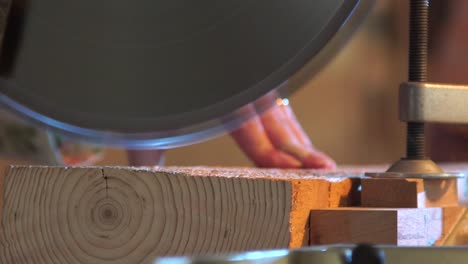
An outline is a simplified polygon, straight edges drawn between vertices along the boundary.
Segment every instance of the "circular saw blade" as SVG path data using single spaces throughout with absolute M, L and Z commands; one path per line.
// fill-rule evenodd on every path
M 0 84 L 1 102 L 29 119 L 67 134 L 98 143 L 135 148 L 167 148 L 201 141 L 237 126 L 252 115 L 245 107 L 273 90 L 280 92 L 295 90 L 287 85 L 287 79 L 305 65 L 309 75 L 314 74 L 345 40 L 355 23 L 369 11 L 371 0 L 260 0 L 256 1 L 218 0 L 195 1 L 187 0 L 165 1 L 145 0 L 139 1 L 119 0 L 107 1 L 83 0 L 79 1 L 43 0 L 13 2 L 5 33 L 0 64 L 1 75 Z M 268 108 L 264 99 L 260 108 Z

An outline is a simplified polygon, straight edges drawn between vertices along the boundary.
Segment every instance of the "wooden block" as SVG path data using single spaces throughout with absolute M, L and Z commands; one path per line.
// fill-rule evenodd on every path
M 437 245 L 445 246 L 468 245 L 468 211 L 467 207 L 458 207 L 456 208 L 444 208 L 444 235 L 437 243 Z
M 443 208 L 443 221 L 444 219 L 443 226 L 443 230 L 444 236 L 449 234 L 455 225 L 459 222 L 463 215 L 466 210 L 466 207 L 460 207 L 462 206 L 458 207 L 449 207 Z
M 386 209 L 364 208 L 336 208 L 334 209 L 320 209 L 311 211 L 310 222 L 310 245 L 318 245 L 348 243 L 366 243 L 392 245 L 419 246 L 426 246 L 433 245 L 442 235 L 442 208 L 402 209 Z
M 147 169 L 98 167 L 86 168 L 36 167 L 11 167 L 4 182 L 2 226 L 0 232 L 0 263 L 148 263 L 156 256 L 171 255 L 193 255 L 237 251 L 292 247 L 298 247 L 308 242 L 308 218 L 311 209 L 353 203 L 346 197 L 356 183 L 339 173 L 328 175 L 314 171 L 300 170 L 197 168 L 167 168 Z M 337 191 L 330 195 L 332 189 Z
M 451 207 L 458 206 L 458 202 L 457 179 L 374 179 L 367 178 L 361 180 L 362 187 L 361 196 L 361 206 L 366 207 L 393 208 L 408 208 L 443 207 Z

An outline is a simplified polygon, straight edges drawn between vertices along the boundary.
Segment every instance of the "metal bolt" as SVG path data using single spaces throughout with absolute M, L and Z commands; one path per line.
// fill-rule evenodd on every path
M 429 7 L 429 0 L 410 0 L 410 32 L 409 55 L 409 81 L 414 82 L 427 82 L 427 76 L 428 39 Z M 424 123 L 420 123 L 408 122 L 407 127 L 407 159 L 426 159 L 425 148 L 425 128 Z

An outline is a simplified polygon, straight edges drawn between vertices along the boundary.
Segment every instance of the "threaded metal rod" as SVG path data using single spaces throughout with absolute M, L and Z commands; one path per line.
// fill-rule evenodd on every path
M 426 82 L 427 80 L 428 39 L 429 7 L 429 0 L 410 0 L 410 6 L 409 55 L 409 71 L 408 75 L 409 81 L 416 82 Z M 425 159 L 425 128 L 424 123 L 420 123 L 408 122 L 407 127 L 407 159 Z
M 407 128 L 407 158 L 410 159 L 424 159 L 425 157 L 425 134 L 424 123 L 408 123 Z
M 420 82 L 427 82 L 427 71 L 428 49 L 428 36 L 429 4 L 429 0 L 411 0 L 410 12 L 409 45 L 409 76 L 408 74 L 409 81 Z

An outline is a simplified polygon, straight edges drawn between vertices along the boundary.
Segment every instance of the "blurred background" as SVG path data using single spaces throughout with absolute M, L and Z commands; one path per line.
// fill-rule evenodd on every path
M 407 45 L 408 1 L 377 0 L 377 4 L 372 13 L 337 56 L 318 74 L 305 83 L 289 100 L 299 120 L 317 148 L 327 153 L 340 164 L 390 164 L 404 155 L 405 126 L 398 121 L 397 97 L 399 84 L 407 79 Z M 468 83 L 466 47 L 468 42 L 468 19 L 464 18 L 468 11 L 468 1 L 460 0 L 431 0 L 431 29 L 430 80 L 451 83 Z M 68 158 L 74 153 L 85 152 L 87 156 L 75 163 L 107 165 L 127 165 L 126 151 L 119 149 L 100 149 L 55 137 L 37 130 L 32 145 L 45 141 L 52 142 L 53 147 L 50 153 L 45 150 L 30 157 L 26 155 L 12 155 L 13 151 L 4 151 L 3 165 L 11 163 L 50 163 L 52 158 L 59 163 L 74 163 Z M 251 162 L 247 159 L 228 134 L 202 143 L 170 150 L 166 152 L 166 165 L 199 165 L 252 166 Z M 468 154 L 464 145 L 468 138 L 468 130 L 463 126 L 431 126 L 429 143 L 432 156 L 441 161 L 463 160 Z M 10 144 L 0 141 L 0 146 Z M 48 160 L 47 155 L 55 156 Z

